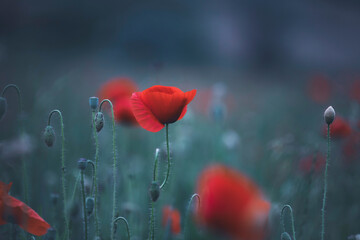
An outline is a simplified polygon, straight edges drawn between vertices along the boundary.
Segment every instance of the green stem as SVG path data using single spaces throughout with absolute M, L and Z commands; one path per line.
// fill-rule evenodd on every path
M 115 124 L 115 120 L 113 106 L 112 102 L 108 99 L 104 99 L 100 104 L 99 107 L 99 111 L 101 111 L 101 106 L 102 108 L 103 103 L 108 102 L 111 108 L 112 120 L 112 124 L 113 144 L 113 180 L 114 184 L 113 191 L 113 203 L 112 218 L 112 223 L 115 218 L 116 212 L 116 175 L 117 171 L 116 170 L 117 166 L 116 161 L 116 151 Z M 114 224 L 111 224 L 111 240 L 114 240 Z
M 167 153 L 167 171 L 166 176 L 163 182 L 160 186 L 160 189 L 164 189 L 163 188 L 167 182 L 170 174 L 170 168 L 171 164 L 170 159 L 169 140 L 168 128 L 168 124 L 164 124 L 166 125 L 166 137 Z
M 321 240 L 324 240 L 325 230 L 325 210 L 326 202 L 327 186 L 327 182 L 328 166 L 330 158 L 330 124 L 328 124 L 327 129 L 327 153 L 325 169 L 324 178 L 324 189 L 322 205 L 322 210 L 321 208 L 322 215 L 321 234 Z
M 121 220 L 125 223 L 128 237 L 128 240 L 130 240 L 130 235 L 131 237 L 130 233 L 128 221 L 127 222 L 126 218 L 122 217 L 118 217 L 115 219 L 114 220 L 113 224 L 115 225 L 119 219 L 120 220 Z
M 95 165 L 93 161 L 89 160 L 86 162 L 92 166 L 92 184 L 90 194 L 92 196 L 94 191 L 95 179 Z
M 85 240 L 87 240 L 87 214 L 86 210 L 85 195 L 84 178 L 84 172 L 85 171 L 81 170 L 81 185 L 82 193 L 83 209 L 84 224 L 84 228 Z
M 98 137 L 95 126 L 95 116 L 96 114 L 93 110 L 92 115 L 93 133 L 95 141 L 95 159 L 94 178 L 95 182 L 94 186 L 95 188 L 94 201 L 94 205 L 95 231 L 97 237 L 100 236 L 99 225 L 97 210 L 97 204 L 98 186 L 98 176 L 97 171 L 99 156 L 99 146 Z
M 22 110 L 23 109 L 22 98 L 21 92 L 18 86 L 14 84 L 9 84 L 5 86 L 1 94 L 1 95 L 3 98 L 5 94 L 8 89 L 12 88 L 16 90 L 18 98 L 19 105 L 20 121 L 20 131 L 23 136 L 24 131 L 24 127 L 23 122 L 21 118 Z M 21 159 L 22 163 L 23 181 L 23 192 L 26 204 L 30 204 L 29 200 L 28 191 L 27 173 L 26 168 L 27 170 L 25 159 L 23 158 Z
M 67 214 L 67 207 L 66 200 L 67 202 L 66 191 L 66 184 L 65 175 L 66 171 L 65 162 L 65 146 L 64 130 L 63 117 L 60 111 L 56 109 L 50 112 L 48 119 L 48 125 L 50 125 L 52 115 L 57 112 L 60 118 L 61 130 L 61 137 L 62 141 L 61 142 L 61 162 L 62 168 L 61 166 L 62 171 L 61 172 L 63 197 L 63 203 L 64 207 L 63 207 L 65 223 L 65 239 L 69 239 L 69 224 Z
M 78 174 L 77 178 L 76 176 L 76 180 L 75 182 L 73 191 L 70 203 L 73 204 L 75 197 L 78 183 L 81 177 L 81 174 Z
M 154 207 L 154 203 L 155 202 L 151 201 L 151 210 L 150 227 L 149 235 L 148 239 L 150 240 L 154 240 L 155 238 L 155 220 Z
M 294 222 L 293 211 L 291 206 L 289 205 L 285 205 L 282 209 L 280 217 L 280 221 L 281 221 L 283 229 L 283 232 L 285 232 L 285 228 L 284 215 L 285 209 L 288 208 L 290 212 L 291 224 L 292 226 L 293 240 L 296 240 L 295 226 Z
M 183 232 L 184 236 L 184 239 L 187 239 L 186 236 L 187 223 L 187 219 L 188 219 L 191 206 L 192 202 L 195 197 L 198 199 L 198 209 L 200 206 L 200 196 L 196 193 L 192 195 L 189 201 L 186 211 L 184 223 L 184 231 L 183 229 L 184 233 Z

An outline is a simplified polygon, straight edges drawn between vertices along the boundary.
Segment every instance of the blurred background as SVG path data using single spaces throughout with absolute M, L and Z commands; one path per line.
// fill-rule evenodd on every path
M 272 206 L 269 223 L 269 239 L 280 238 L 279 210 L 284 203 L 293 205 L 298 238 L 318 239 L 320 230 L 320 216 L 324 159 L 326 152 L 323 113 L 327 106 L 333 105 L 337 113 L 345 122 L 332 143 L 332 156 L 329 173 L 329 200 L 327 210 L 327 239 L 345 239 L 360 232 L 359 177 L 360 60 L 359 1 L 232 1 L 228 0 L 188 1 L 51 1 L 39 0 L 34 2 L 5 0 L 0 2 L 0 90 L 8 83 L 17 84 L 21 90 L 24 103 L 24 112 L 19 116 L 16 92 L 7 91 L 8 111 L 0 123 L 0 181 L 14 182 L 12 194 L 22 200 L 21 159 L 26 158 L 28 170 L 30 203 L 51 225 L 60 226 L 61 219 L 56 220 L 56 211 L 62 212 L 60 204 L 53 206 L 52 194 L 59 194 L 60 160 L 60 126 L 56 117 L 52 120 L 57 136 L 57 142 L 51 150 L 42 141 L 42 132 L 47 123 L 48 112 L 57 108 L 63 112 L 64 117 L 69 184 L 75 181 L 78 171 L 75 164 L 79 157 L 93 159 L 94 151 L 88 98 L 97 94 L 103 83 L 115 77 L 127 77 L 133 79 L 141 90 L 156 84 L 179 87 L 183 90 L 198 89 L 198 94 L 189 106 L 189 112 L 184 120 L 170 127 L 174 162 L 171 186 L 158 202 L 158 231 L 161 236 L 161 210 L 163 205 L 173 205 L 184 213 L 188 199 L 195 190 L 195 182 L 200 172 L 211 163 L 221 162 L 244 172 L 257 183 Z M 121 215 L 135 211 L 130 221 L 134 237 L 146 239 L 149 201 L 147 191 L 150 182 L 155 148 L 164 145 L 164 132 L 150 133 L 140 128 L 117 125 L 117 134 L 120 166 L 129 171 L 120 173 L 119 207 Z M 111 171 L 111 129 L 109 117 L 100 136 L 100 161 L 105 162 L 99 173 L 108 176 Z M 111 179 L 100 178 L 104 203 L 111 196 Z M 194 239 L 211 239 L 207 232 L 199 232 L 194 225 L 191 229 Z M 104 219 L 110 219 L 110 205 L 103 204 L 101 209 Z M 75 215 L 74 226 L 81 226 L 81 214 Z M 26 135 L 20 136 L 19 121 L 24 123 Z

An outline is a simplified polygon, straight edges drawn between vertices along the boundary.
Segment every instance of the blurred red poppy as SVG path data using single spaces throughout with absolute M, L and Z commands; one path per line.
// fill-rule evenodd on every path
M 270 203 L 264 199 L 260 190 L 251 180 L 241 173 L 237 171 L 222 165 L 214 165 L 205 169 L 198 180 L 197 187 L 197 192 L 200 196 L 201 202 L 197 215 L 197 219 L 200 224 L 210 229 L 221 232 L 227 235 L 232 239 L 260 240 L 264 238 L 267 222 L 268 215 L 270 208 Z
M 357 101 L 360 102 L 360 80 L 358 79 L 354 81 L 353 81 L 350 87 L 350 96 L 352 99 Z
M 192 101 L 196 94 L 196 89 L 186 92 L 185 92 L 175 87 L 171 87 L 156 85 L 141 92 L 137 92 L 133 93 L 130 102 L 134 115 L 139 124 L 145 129 L 152 132 L 158 132 L 167 124 L 173 123 L 183 118 L 187 110 L 187 105 Z
M 37 236 L 41 236 L 47 233 L 47 232 L 50 227 L 50 225 L 44 220 L 32 209 L 24 203 L 17 199 L 7 194 L 11 187 L 12 183 L 7 185 L 0 181 L 0 226 L 7 223 L 11 223 L 19 225 L 22 228 L 29 233 Z
M 318 74 L 313 76 L 308 83 L 307 89 L 310 97 L 313 101 L 321 104 L 326 103 L 329 99 L 331 95 L 331 86 L 329 80 L 323 75 Z
M 131 96 L 133 92 L 136 92 L 138 88 L 135 82 L 128 78 L 117 78 L 110 80 L 103 85 L 100 89 L 98 94 L 100 101 L 104 99 L 109 99 L 113 103 L 114 111 L 114 115 L 116 122 L 121 123 L 132 125 L 137 125 L 137 122 L 132 112 L 129 101 Z
M 317 155 L 309 155 L 301 159 L 299 163 L 299 169 L 302 173 L 307 174 L 308 174 L 312 171 L 314 171 L 316 173 L 321 173 L 324 168 L 326 163 L 326 159 L 324 155 L 320 153 L 315 154 Z
M 181 227 L 180 222 L 181 224 L 181 219 L 180 214 L 178 210 L 174 209 L 170 206 L 165 206 L 163 209 L 163 213 L 162 224 L 165 228 L 168 224 L 171 224 L 171 233 L 174 234 L 179 234 L 181 231 Z
M 350 125 L 344 118 L 337 116 L 333 122 L 330 126 L 330 134 L 331 138 L 339 139 L 344 138 L 348 136 L 352 133 L 352 129 Z M 323 128 L 323 135 L 326 136 L 327 134 L 327 125 L 325 124 Z
M 342 151 L 344 155 L 343 162 L 347 164 L 348 164 L 358 159 L 360 146 L 360 134 L 358 133 L 353 133 L 345 140 L 342 147 Z

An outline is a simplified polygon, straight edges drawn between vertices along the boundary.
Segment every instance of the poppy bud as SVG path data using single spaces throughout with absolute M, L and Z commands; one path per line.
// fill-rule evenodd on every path
M 53 193 L 50 195 L 51 201 L 55 206 L 57 203 L 59 198 L 59 194 Z
M 149 191 L 150 197 L 153 202 L 156 202 L 159 197 L 160 193 L 160 187 L 157 181 L 153 181 L 151 184 Z
M 52 126 L 48 125 L 49 126 L 46 126 L 44 133 L 44 140 L 46 144 L 48 147 L 52 147 L 55 140 L 55 132 Z
M 56 230 L 54 228 L 50 228 L 49 230 L 48 228 L 48 231 L 45 237 L 45 240 L 55 240 L 56 238 Z
M 97 109 L 99 102 L 99 98 L 97 97 L 90 97 L 89 100 L 89 104 L 92 111 L 95 111 Z
M 0 98 L 0 121 L 5 114 L 7 110 L 7 100 L 5 98 L 1 97 Z
M 78 161 L 78 168 L 83 171 L 84 170 L 86 169 L 87 164 L 87 160 L 84 158 L 80 158 Z
M 94 202 L 94 198 L 92 197 L 87 197 L 86 200 L 86 210 L 89 217 L 92 213 L 94 208 L 95 203 Z
M 281 240 L 291 240 L 291 239 L 290 235 L 286 232 L 283 232 L 281 235 Z
M 97 132 L 100 132 L 104 125 L 104 116 L 102 112 L 98 112 L 95 117 L 95 125 Z
M 333 107 L 331 106 L 330 106 L 325 110 L 324 114 L 324 118 L 325 122 L 329 125 L 334 121 L 335 115 L 335 111 Z

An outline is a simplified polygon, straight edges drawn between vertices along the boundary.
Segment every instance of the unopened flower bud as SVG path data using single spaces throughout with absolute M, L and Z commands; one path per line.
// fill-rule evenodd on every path
M 157 181 L 153 181 L 151 184 L 149 191 L 150 197 L 153 202 L 156 202 L 159 197 L 160 193 L 160 187 Z
M 5 114 L 7 110 L 7 100 L 5 98 L 1 97 L 0 98 L 0 121 Z
M 97 97 L 90 97 L 89 100 L 89 104 L 92 111 L 96 111 L 97 108 L 99 103 L 99 98 Z
M 324 114 L 324 118 L 325 122 L 329 125 L 334 121 L 335 117 L 335 111 L 333 107 L 331 106 L 330 106 L 325 110 Z
M 44 140 L 46 144 L 48 147 L 52 147 L 55 141 L 55 132 L 52 126 L 48 125 L 49 126 L 46 126 L 44 133 Z
M 86 210 L 89 217 L 92 214 L 94 207 L 95 204 L 94 199 L 93 197 L 87 197 L 86 200 Z
M 80 158 L 78 161 L 78 168 L 81 170 L 85 170 L 87 165 L 87 160 L 84 158 Z
M 102 112 L 98 112 L 95 117 L 95 125 L 97 132 L 100 132 L 104 125 L 104 116 Z
M 54 228 L 50 228 L 50 230 L 49 228 L 45 236 L 45 240 L 55 240 L 56 238 L 56 230 Z
M 59 194 L 55 193 L 51 193 L 50 197 L 53 204 L 56 205 L 58 201 L 59 197 Z
M 292 240 L 290 236 L 287 232 L 283 232 L 281 235 L 281 240 Z

